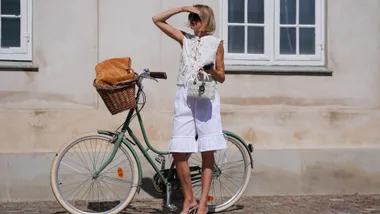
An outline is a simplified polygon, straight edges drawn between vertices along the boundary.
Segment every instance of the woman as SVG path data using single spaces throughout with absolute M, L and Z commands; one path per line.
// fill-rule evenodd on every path
M 182 213 L 189 213 L 195 211 L 202 214 L 207 213 L 207 206 L 208 194 L 210 189 L 214 167 L 214 151 L 226 148 L 226 142 L 222 132 L 220 112 L 220 99 L 217 91 L 213 100 L 201 99 L 187 96 L 187 88 L 186 83 L 191 75 L 200 71 L 207 64 L 214 63 L 215 65 L 205 71 L 215 80 L 220 83 L 225 82 L 224 63 L 224 52 L 222 40 L 212 35 L 215 30 L 215 17 L 212 9 L 205 5 L 193 5 L 173 9 L 157 14 L 152 18 L 155 25 L 167 35 L 176 41 L 181 45 L 182 49 L 179 72 L 177 78 L 177 85 L 180 87 L 176 93 L 175 104 L 175 112 L 173 128 L 173 135 L 169 145 L 169 150 L 172 154 L 175 162 L 178 175 L 180 179 L 184 198 Z M 202 161 L 202 191 L 200 201 L 198 206 L 192 191 L 189 166 L 187 159 L 187 154 L 201 151 Z M 194 35 L 183 32 L 169 25 L 166 21 L 172 16 L 184 12 L 189 13 L 188 17 L 189 27 L 193 30 Z

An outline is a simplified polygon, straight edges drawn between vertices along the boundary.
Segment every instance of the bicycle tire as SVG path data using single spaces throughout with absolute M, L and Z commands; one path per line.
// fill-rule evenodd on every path
M 53 193 L 58 202 L 62 205 L 61 206 L 69 212 L 75 214 L 92 214 L 95 212 L 89 212 L 81 210 L 75 207 L 66 200 L 62 195 L 60 188 L 60 184 L 58 180 L 58 171 L 62 160 L 67 152 L 76 145 L 83 141 L 90 139 L 95 139 L 105 141 L 112 144 L 112 138 L 107 136 L 99 135 L 91 135 L 89 136 L 82 137 L 72 142 L 65 144 L 57 153 L 52 163 L 50 175 L 50 182 Z M 131 183 L 129 193 L 115 208 L 102 212 L 96 212 L 102 214 L 116 214 L 124 210 L 129 204 L 133 199 L 136 193 L 138 185 L 138 170 L 137 163 L 131 151 L 122 143 L 119 148 L 127 157 L 130 162 L 130 164 L 132 175 Z

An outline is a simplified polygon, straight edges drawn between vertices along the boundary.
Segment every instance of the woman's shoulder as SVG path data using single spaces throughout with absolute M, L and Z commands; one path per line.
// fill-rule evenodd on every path
M 210 34 L 206 36 L 205 39 L 209 41 L 215 43 L 213 42 L 217 43 L 221 43 L 219 42 L 222 41 L 219 37 L 212 34 Z
M 216 49 L 220 44 L 222 40 L 223 39 L 221 39 L 218 37 L 214 35 L 208 35 L 206 39 L 208 41 L 205 43 L 208 43 L 208 47 L 209 46 L 214 49 Z

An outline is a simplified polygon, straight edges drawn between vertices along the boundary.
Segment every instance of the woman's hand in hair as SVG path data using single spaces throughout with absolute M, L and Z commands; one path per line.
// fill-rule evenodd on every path
M 200 12 L 196 7 L 192 6 L 184 6 L 183 8 L 182 6 L 182 11 L 184 12 L 195 13 L 199 15 L 200 13 Z

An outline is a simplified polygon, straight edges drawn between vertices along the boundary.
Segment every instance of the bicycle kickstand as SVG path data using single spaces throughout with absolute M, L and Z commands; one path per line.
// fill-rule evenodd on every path
M 175 205 L 171 203 L 172 187 L 172 185 L 169 181 L 166 186 L 166 192 L 167 198 L 166 205 L 168 209 L 172 212 L 177 210 L 177 206 L 175 206 Z

